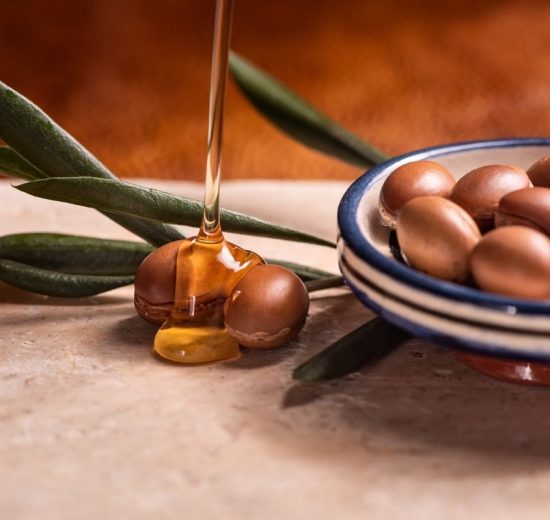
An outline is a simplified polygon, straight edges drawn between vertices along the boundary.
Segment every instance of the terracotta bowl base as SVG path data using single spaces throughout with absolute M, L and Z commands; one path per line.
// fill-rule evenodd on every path
M 469 367 L 485 375 L 511 383 L 539 386 L 550 386 L 550 363 L 536 362 L 505 359 L 478 355 L 459 351 L 455 351 L 454 354 L 457 359 Z

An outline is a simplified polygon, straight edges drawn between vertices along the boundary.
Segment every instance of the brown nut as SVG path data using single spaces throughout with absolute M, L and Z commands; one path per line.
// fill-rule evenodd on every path
M 550 188 L 537 187 L 520 190 L 510 193 L 501 199 L 495 218 L 495 226 L 500 227 L 510 225 L 521 225 L 530 227 L 546 234 L 550 236 Z
M 509 296 L 538 299 L 550 299 L 550 239 L 545 235 L 528 227 L 518 226 L 506 226 L 494 230 L 485 235 L 474 249 L 470 259 L 471 269 L 474 279 L 483 290 Z
M 413 199 L 404 206 L 400 213 L 397 225 L 397 236 L 401 251 L 408 264 L 417 269 L 435 277 L 450 281 L 463 282 L 469 277 L 469 255 L 481 236 L 478 228 L 474 221 L 463 209 L 447 199 L 434 196 L 425 196 Z
M 177 254 L 179 247 L 184 240 L 179 240 L 167 244 L 155 250 L 143 260 L 136 273 L 134 282 L 135 286 L 134 303 L 137 313 L 144 319 L 154 324 L 161 325 L 166 321 L 173 305 L 176 279 L 176 268 Z
M 550 156 L 548 156 L 538 160 L 527 170 L 527 174 L 531 181 L 534 186 L 545 187 L 550 188 Z
M 476 222 L 482 231 L 493 228 L 495 213 L 501 198 L 510 192 L 529 187 L 530 181 L 525 171 L 517 167 L 506 165 L 489 165 L 472 170 L 457 181 L 452 193 L 450 199 L 468 212 Z
M 241 345 L 252 348 L 271 348 L 279 346 L 296 337 L 304 325 L 309 307 L 309 297 L 307 289 L 299 277 L 292 272 L 282 267 L 273 265 L 258 265 L 250 270 L 237 284 L 225 305 L 225 324 L 227 330 Z
M 393 171 L 386 179 L 381 189 L 379 199 L 379 210 L 383 223 L 390 228 L 395 229 L 397 217 L 402 207 L 410 200 L 419 196 L 435 195 L 443 197 L 449 196 L 456 182 L 451 173 L 445 168 L 436 162 L 427 160 L 422 160 L 405 164 Z

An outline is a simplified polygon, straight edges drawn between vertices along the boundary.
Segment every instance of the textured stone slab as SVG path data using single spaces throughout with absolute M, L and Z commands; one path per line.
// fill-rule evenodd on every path
M 84 300 L 70 301 L 34 296 L 0 284 L 0 519 L 184 518 L 189 519 L 368 518 L 399 519 L 546 518 L 550 502 L 550 393 L 544 389 L 514 386 L 487 379 L 458 364 L 449 351 L 414 340 L 375 366 L 342 380 L 318 385 L 295 385 L 289 377 L 294 366 L 371 316 L 344 290 L 315 295 L 307 327 L 289 349 L 263 352 L 247 351 L 238 363 L 190 368 L 162 364 L 149 354 L 155 329 L 134 315 L 130 288 Z M 224 205 L 332 237 L 335 232 L 335 208 L 345 185 L 338 183 L 262 183 L 229 183 L 224 189 Z M 16 192 L 1 182 L 0 234 L 25 231 L 59 231 L 124 238 L 130 235 L 93 211 L 37 200 Z M 239 242 L 266 255 L 309 262 L 321 268 L 336 270 L 334 250 L 244 237 Z M 179 183 L 153 183 L 168 190 L 200 196 L 200 187 Z

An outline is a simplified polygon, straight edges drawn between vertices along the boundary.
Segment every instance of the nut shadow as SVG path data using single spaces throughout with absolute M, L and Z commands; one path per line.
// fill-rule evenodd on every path
M 237 360 L 229 362 L 224 364 L 224 368 L 235 370 L 249 370 L 262 368 L 278 364 L 284 362 L 294 355 L 300 347 L 298 341 L 294 340 L 277 348 L 269 349 L 252 349 L 241 346 L 241 357 Z
M 142 349 L 147 352 L 147 355 L 152 357 L 151 349 L 158 327 L 145 321 L 135 313 L 129 317 L 123 319 L 117 320 L 111 328 L 107 332 L 113 343 L 121 346 Z
M 226 368 L 247 370 L 256 369 L 287 362 L 296 357 L 299 352 L 305 352 L 308 357 L 314 352 L 326 347 L 341 335 L 336 329 L 343 320 L 358 321 L 358 324 L 368 319 L 370 315 L 349 292 L 341 289 L 333 289 L 316 293 L 311 300 L 310 312 L 305 326 L 296 339 L 275 349 L 250 349 L 241 347 L 242 356 L 239 360 L 226 364 Z M 309 345 L 313 346 L 311 353 L 307 354 L 310 350 Z M 355 318 L 354 314 L 359 314 L 360 318 Z M 320 342 L 319 335 L 323 338 Z M 291 365 L 288 370 L 292 370 Z

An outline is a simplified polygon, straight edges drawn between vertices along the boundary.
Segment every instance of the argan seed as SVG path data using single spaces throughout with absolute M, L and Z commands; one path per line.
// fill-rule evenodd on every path
M 307 289 L 299 277 L 292 272 L 282 267 L 274 265 L 258 265 L 250 270 L 238 283 L 232 292 L 225 305 L 225 323 L 228 333 L 236 339 L 241 345 L 252 348 L 271 348 L 280 346 L 295 337 L 302 328 L 306 320 L 309 307 L 309 297 Z
M 519 190 L 510 193 L 501 199 L 495 218 L 495 226 L 500 227 L 510 225 L 521 225 L 530 227 L 546 234 L 550 236 L 550 188 L 538 187 Z
M 472 252 L 470 261 L 472 274 L 479 287 L 486 291 L 509 296 L 536 299 L 550 299 L 550 239 L 545 235 L 531 228 L 522 226 L 505 226 L 494 230 L 485 235 Z
M 469 277 L 469 255 L 481 236 L 478 228 L 473 220 L 462 208 L 445 198 L 434 196 L 422 196 L 409 201 L 401 210 L 397 225 L 397 235 L 402 254 L 410 266 L 435 277 L 450 281 L 463 282 Z
M 531 181 L 534 186 L 550 188 L 550 156 L 547 156 L 538 160 L 527 170 L 527 174 Z
M 155 250 L 143 260 L 135 275 L 135 288 L 134 303 L 137 313 L 144 319 L 157 325 L 162 325 L 169 316 L 174 300 L 176 277 L 176 267 L 178 248 L 184 240 L 178 240 L 167 244 Z
M 449 198 L 464 209 L 476 222 L 483 232 L 492 228 L 494 223 L 494 216 L 501 198 L 513 191 L 529 187 L 531 182 L 525 171 L 514 166 L 504 165 L 490 165 L 474 169 L 458 180 Z
M 396 227 L 396 221 L 401 208 L 409 201 L 418 196 L 436 195 L 443 197 L 449 196 L 456 182 L 452 174 L 445 168 L 436 162 L 427 160 L 422 160 L 405 164 L 396 169 L 387 177 L 380 191 L 379 204 L 379 210 L 383 223 L 393 229 Z

